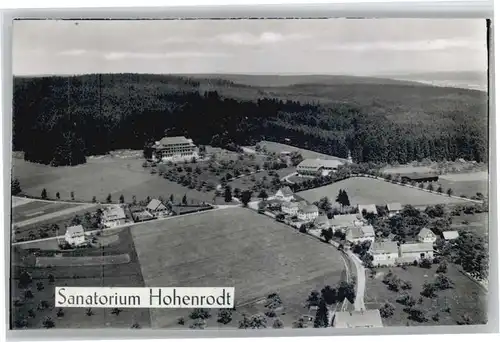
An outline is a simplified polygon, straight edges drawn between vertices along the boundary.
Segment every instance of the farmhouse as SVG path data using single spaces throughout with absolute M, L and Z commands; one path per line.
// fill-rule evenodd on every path
M 299 175 L 319 176 L 321 175 L 325 176 L 332 172 L 337 171 L 339 166 L 343 165 L 344 163 L 338 160 L 314 159 L 306 159 L 297 165 L 296 170 Z
M 415 173 L 411 174 L 408 174 L 401 177 L 402 181 L 411 182 L 415 182 L 419 183 L 426 182 L 434 182 L 438 181 L 438 175 L 430 173 Z
M 359 214 L 368 213 L 372 213 L 376 215 L 378 215 L 378 212 L 375 204 L 371 204 L 367 205 L 358 205 L 358 212 Z
M 168 210 L 166 206 L 160 201 L 157 199 L 152 199 L 146 208 L 149 213 L 155 217 L 160 217 L 165 215 L 168 214 Z
M 382 242 L 376 242 L 372 243 L 369 253 L 374 257 L 372 262 L 374 266 L 390 266 L 395 265 L 399 256 L 399 250 L 397 242 L 391 241 L 386 241 Z
M 177 136 L 175 137 L 165 137 L 155 143 L 152 147 L 152 160 L 155 161 L 183 160 L 188 160 L 192 158 L 198 158 L 197 146 L 193 143 L 192 139 L 188 139 L 183 136 Z
M 294 216 L 298 214 L 300 204 L 298 203 L 300 202 L 283 202 L 281 205 L 281 211 L 286 214 L 289 215 Z
M 358 214 L 345 214 L 343 215 L 335 215 L 330 221 L 331 225 L 335 227 L 337 229 L 345 230 L 351 227 L 359 226 L 363 225 L 362 215 Z
M 279 200 L 289 202 L 293 200 L 294 199 L 294 195 L 293 192 L 290 187 L 286 186 L 278 190 L 275 195 L 275 198 Z
M 388 216 L 391 217 L 400 213 L 402 209 L 402 205 L 399 203 L 388 203 L 386 206 L 388 212 Z
M 376 310 L 353 311 L 355 312 L 340 311 L 335 313 L 335 316 L 333 322 L 333 326 L 336 328 L 378 328 L 383 327 L 383 325 L 379 310 L 375 309 Z
M 67 229 L 65 235 L 65 241 L 69 244 L 73 246 L 77 246 L 81 245 L 85 243 L 85 237 L 84 230 L 82 225 L 76 225 L 78 226 L 73 226 L 67 227 Z
M 375 234 L 373 226 L 371 225 L 365 224 L 367 225 L 358 226 L 349 228 L 346 233 L 346 241 L 347 241 L 352 244 L 359 243 L 366 241 L 371 241 L 371 243 L 373 243 L 375 239 Z
M 418 261 L 422 259 L 427 258 L 432 259 L 434 256 L 433 251 L 434 251 L 432 243 L 410 243 L 408 244 L 401 244 L 400 249 L 400 255 L 401 261 L 405 262 L 409 262 Z
M 107 227 L 114 227 L 125 224 L 126 222 L 126 216 L 124 211 L 122 207 L 117 205 L 113 206 L 110 206 L 106 208 L 103 212 L 102 219 L 102 223 Z
M 459 235 L 458 231 L 445 231 L 441 233 L 443 234 L 442 235 L 444 240 L 449 241 L 457 239 L 459 236 Z
M 298 211 L 297 215 L 300 220 L 307 221 L 312 221 L 318 217 L 319 213 L 318 207 L 314 205 L 308 205 L 306 206 L 301 206 Z
M 419 242 L 426 243 L 431 243 L 431 244 L 435 242 L 437 238 L 436 236 L 430 229 L 426 228 L 422 228 L 419 233 L 417 237 L 417 239 Z
M 330 228 L 330 222 L 327 216 L 325 215 L 319 215 L 314 221 L 314 227 L 318 229 L 326 229 Z

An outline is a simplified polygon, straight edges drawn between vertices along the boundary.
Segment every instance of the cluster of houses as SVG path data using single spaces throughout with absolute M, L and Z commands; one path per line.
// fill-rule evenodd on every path
M 122 205 L 112 205 L 106 206 L 102 212 L 100 223 L 103 227 L 108 228 L 123 226 L 128 223 L 146 221 L 171 215 L 172 213 L 167 207 L 167 206 L 157 199 L 151 199 L 147 206 L 135 205 L 128 206 L 126 207 Z M 65 235 L 65 242 L 71 246 L 81 246 L 87 244 L 88 240 L 85 235 L 84 228 L 81 224 L 73 226 L 67 227 Z M 128 210 L 129 215 L 126 214 Z
M 395 241 L 377 241 L 373 226 L 363 217 L 370 213 L 379 215 L 376 204 L 358 205 L 356 214 L 350 214 L 336 215 L 330 219 L 324 214 L 320 214 L 319 208 L 296 197 L 289 187 L 280 188 L 268 205 L 273 209 L 278 210 L 285 215 L 285 222 L 298 228 L 305 223 L 311 224 L 312 229 L 330 229 L 339 230 L 345 234 L 345 241 L 349 246 L 369 241 L 371 246 L 369 252 L 373 257 L 373 266 L 392 266 L 404 263 L 412 263 L 425 258 L 432 259 L 434 255 L 434 244 L 438 237 L 428 228 L 422 228 L 417 237 L 417 241 L 401 244 Z M 391 217 L 398 214 L 404 209 L 400 203 L 388 203 L 385 207 L 386 216 Z M 458 232 L 454 231 L 443 232 L 443 239 L 452 240 L 458 238 Z

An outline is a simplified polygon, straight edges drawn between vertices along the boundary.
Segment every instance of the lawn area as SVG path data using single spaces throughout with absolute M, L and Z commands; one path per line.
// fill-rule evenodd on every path
M 322 159 L 335 160 L 346 161 L 346 159 L 328 155 L 313 151 L 284 144 L 268 141 L 262 141 L 258 143 L 258 145 L 265 148 L 266 151 L 271 152 L 277 153 L 284 152 L 299 152 L 304 159 Z
M 397 202 L 406 205 L 422 206 L 439 204 L 462 203 L 471 203 L 464 200 L 431 193 L 422 190 L 391 183 L 377 179 L 361 177 L 354 177 L 325 186 L 300 192 L 297 194 L 309 202 L 314 202 L 325 196 L 329 198 L 333 204 L 340 189 L 347 191 L 350 200 L 351 206 L 355 206 L 359 204 L 370 204 L 383 205 L 393 202 Z
M 476 196 L 477 193 L 481 193 L 485 196 L 488 196 L 489 188 L 488 179 L 484 180 L 479 179 L 473 180 L 462 179 L 452 180 L 452 178 L 445 178 L 444 176 L 440 176 L 436 186 L 436 189 L 440 184 L 445 191 L 451 188 L 453 191 L 453 195 L 460 196 L 464 195 L 469 198 Z
M 50 268 L 36 267 L 36 259 L 28 249 L 13 248 L 12 257 L 11 282 L 12 298 L 17 298 L 21 300 L 20 306 L 13 306 L 11 311 L 13 322 L 17 319 L 27 319 L 27 329 L 43 329 L 43 321 L 45 317 L 49 317 L 55 322 L 55 328 L 86 328 L 90 329 L 103 328 L 130 328 L 132 324 L 137 323 L 142 327 L 146 328 L 150 326 L 149 309 L 125 309 L 117 315 L 111 313 L 112 308 L 93 308 L 91 317 L 86 314 L 86 308 L 63 308 L 64 316 L 60 317 L 56 315 L 58 309 L 54 307 L 54 286 L 106 287 L 110 286 L 143 287 L 144 284 L 129 229 L 124 229 L 119 234 L 120 243 L 112 244 L 104 248 L 80 249 L 69 252 L 65 252 L 63 256 L 52 258 L 59 259 L 81 257 L 90 258 L 94 261 L 104 257 L 126 255 L 130 257 L 130 263 L 110 264 L 105 263 L 92 266 L 88 265 L 75 267 L 62 265 L 59 260 L 59 265 Z M 18 287 L 18 281 L 20 273 L 24 269 L 31 274 L 33 281 L 29 288 L 35 297 L 30 299 L 24 299 L 25 290 Z M 41 301 L 46 301 L 50 306 L 42 310 L 36 310 Z M 43 283 L 43 290 L 37 290 L 37 282 Z M 36 317 L 29 317 L 28 312 L 32 308 Z M 53 275 L 55 279 L 54 284 L 49 281 L 49 274 Z
M 57 212 L 69 208 L 76 208 L 80 205 L 76 204 L 66 203 L 53 203 L 38 201 L 32 201 L 27 203 L 16 206 L 12 208 L 12 214 L 11 219 L 13 223 L 20 222 L 26 220 L 35 218 L 44 215 Z
M 483 288 L 458 271 L 453 265 L 448 265 L 448 271 L 446 275 L 454 284 L 454 288 L 436 291 L 437 297 L 429 298 L 421 296 L 422 287 L 425 282 L 434 282 L 437 265 L 433 265 L 431 269 L 426 269 L 412 266 L 405 270 L 399 267 L 390 268 L 397 277 L 412 284 L 412 289 L 406 291 L 417 301 L 422 297 L 422 304 L 416 306 L 422 308 L 428 321 L 421 323 L 408 319 L 408 314 L 403 311 L 404 305 L 396 302 L 399 295 L 405 291 L 400 289 L 399 293 L 389 290 L 383 282 L 384 275 L 389 272 L 389 268 L 384 268 L 377 269 L 377 273 L 373 278 L 367 273 L 367 279 L 365 297 L 365 302 L 367 309 L 374 309 L 379 308 L 386 302 L 393 304 L 396 310 L 393 316 L 388 318 L 383 318 L 384 325 L 389 326 L 424 325 L 457 325 L 456 321 L 460 319 L 462 314 L 467 314 L 474 324 L 480 324 L 487 321 L 487 295 Z M 439 321 L 435 321 L 431 318 L 435 313 L 439 313 Z M 446 306 L 450 307 L 450 312 L 443 311 Z
M 476 213 L 471 215 L 463 214 L 460 216 L 452 216 L 452 222 L 451 227 L 460 231 L 475 231 L 483 234 L 488 236 L 489 218 L 489 213 Z
M 343 262 L 338 251 L 330 245 L 324 244 L 293 229 L 247 209 L 233 208 L 184 217 L 178 220 L 154 221 L 131 228 L 136 250 L 140 263 L 146 286 L 220 286 L 235 287 L 237 311 L 233 315 L 233 321 L 224 327 L 237 327 L 237 323 L 243 313 L 250 314 L 266 312 L 262 301 L 270 294 L 277 291 L 283 301 L 285 314 L 280 313 L 280 318 L 288 328 L 305 311 L 304 304 L 310 292 L 315 289 L 320 289 L 327 285 L 336 286 L 345 275 Z M 176 322 L 179 317 L 186 318 L 186 326 L 190 325 L 188 317 L 191 310 L 178 309 L 164 310 L 152 309 L 151 314 L 152 328 L 183 328 Z M 207 321 L 207 328 L 217 327 L 217 312 L 213 310 L 211 319 Z M 268 326 L 272 325 L 272 319 L 268 319 Z

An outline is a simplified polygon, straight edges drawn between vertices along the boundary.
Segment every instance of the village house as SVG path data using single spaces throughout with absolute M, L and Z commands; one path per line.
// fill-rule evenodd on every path
M 294 198 L 294 194 L 290 187 L 286 186 L 284 187 L 283 187 L 278 190 L 275 195 L 275 199 L 283 201 L 288 202 L 292 201 Z
M 65 241 L 70 245 L 74 246 L 78 246 L 83 244 L 86 242 L 85 238 L 84 229 L 82 225 L 75 225 L 77 226 L 73 226 L 67 227 L 67 229 L 65 235 Z
M 336 312 L 332 324 L 334 328 L 379 328 L 383 327 L 382 319 L 380 313 L 378 309 L 373 310 L 353 311 L 340 311 Z
M 298 219 L 302 220 L 303 221 L 312 221 L 316 219 L 319 215 L 319 210 L 317 206 L 313 205 L 309 205 L 305 206 L 300 206 L 297 215 Z
M 368 224 L 362 224 L 364 225 L 352 227 L 347 229 L 346 234 L 346 241 L 352 244 L 359 243 L 366 241 L 370 241 L 373 245 L 375 238 L 375 234 L 373 226 Z
M 390 203 L 386 205 L 386 207 L 388 214 L 389 217 L 393 217 L 395 215 L 399 214 L 402 210 L 403 209 L 401 204 L 399 203 Z
M 167 215 L 169 212 L 167 208 L 160 200 L 156 199 L 152 199 L 148 205 L 147 205 L 146 209 L 149 213 L 155 217 L 161 217 Z
M 283 202 L 281 205 L 281 211 L 285 214 L 292 216 L 296 216 L 298 213 L 300 204 L 298 203 L 300 202 Z
M 436 236 L 430 229 L 426 228 L 422 228 L 417 236 L 417 238 L 418 242 L 425 243 L 431 243 L 431 244 L 435 242 L 437 238 Z
M 193 158 L 198 158 L 198 153 L 197 148 L 192 139 L 188 139 L 183 136 L 177 136 L 173 137 L 165 137 L 155 143 L 152 147 L 152 160 L 156 162 L 159 161 L 176 161 L 189 160 Z
M 358 212 L 359 214 L 363 214 L 364 212 L 368 214 L 368 213 L 372 213 L 376 215 L 378 215 L 378 212 L 375 204 L 369 204 L 367 205 L 358 205 Z
M 425 258 L 429 259 L 433 259 L 434 255 L 433 243 L 408 243 L 406 244 L 400 244 L 400 256 L 401 262 L 410 262 L 419 261 Z
M 330 220 L 330 224 L 335 228 L 333 229 L 338 229 L 344 232 L 349 228 L 354 227 L 361 226 L 364 224 L 363 220 L 362 215 L 358 214 L 345 214 L 343 215 L 336 215 Z
M 126 223 L 126 215 L 124 210 L 121 206 L 115 205 L 113 206 L 109 206 L 103 211 L 102 218 L 102 222 L 104 226 L 109 227 L 114 227 L 122 225 Z
M 457 231 L 445 231 L 443 232 L 442 233 L 443 239 L 446 241 L 451 241 L 456 239 L 459 238 L 459 232 Z
M 399 252 L 398 243 L 394 241 L 385 241 L 381 242 L 376 242 L 372 243 L 369 252 L 373 256 L 373 260 L 372 262 L 374 266 L 391 266 L 395 265 L 399 257 Z
M 314 223 L 314 228 L 319 229 L 326 229 L 330 228 L 330 222 L 327 216 L 323 214 L 321 215 L 320 215 L 314 220 L 313 225 Z
M 333 172 L 336 172 L 341 165 L 346 164 L 339 160 L 314 159 L 306 159 L 297 165 L 296 170 L 299 175 L 308 176 L 325 176 Z

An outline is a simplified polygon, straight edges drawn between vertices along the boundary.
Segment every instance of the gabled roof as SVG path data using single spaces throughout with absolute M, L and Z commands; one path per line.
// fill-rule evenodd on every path
M 342 311 L 335 312 L 334 327 L 337 328 L 372 328 L 383 327 L 383 323 L 378 309 L 373 310 L 355 311 L 354 312 Z
M 359 213 L 362 213 L 364 209 L 367 213 L 371 213 L 378 214 L 378 212 L 375 204 L 369 204 L 367 205 L 358 205 L 358 209 Z
M 330 225 L 330 222 L 327 216 L 325 215 L 320 215 L 314 220 L 314 224 L 317 225 Z
M 147 209 L 153 211 L 158 209 L 159 208 L 165 209 L 166 208 L 163 204 L 162 202 L 157 199 L 152 199 L 147 206 Z
M 349 228 L 346 234 L 346 237 L 348 240 L 353 239 L 357 239 L 370 237 L 374 237 L 375 235 L 374 231 L 373 226 L 369 225 L 365 225 L 361 226 L 358 226 Z
M 66 234 L 67 235 L 73 236 L 76 235 L 83 235 L 84 233 L 84 229 L 82 225 L 75 225 L 77 226 L 73 226 L 67 227 Z
M 401 252 L 404 253 L 422 252 L 426 252 L 433 251 L 433 244 L 431 243 L 410 243 L 408 244 L 403 244 L 399 247 L 401 247 Z
M 176 136 L 174 137 L 166 137 L 162 138 L 159 142 L 160 145 L 166 145 L 182 143 L 192 143 L 192 140 L 187 138 L 183 136 Z
M 337 160 L 333 160 L 319 159 L 306 159 L 297 165 L 297 168 L 318 169 L 322 167 L 332 168 L 336 168 L 344 164 L 344 162 Z
M 343 215 L 335 215 L 330 221 L 330 223 L 334 226 L 341 228 L 355 226 L 355 222 L 358 222 L 362 220 L 362 218 L 360 214 L 347 214 Z
M 292 208 L 299 208 L 299 205 L 301 205 L 297 202 L 282 202 L 281 205 L 281 207 Z
M 402 205 L 399 203 L 388 203 L 387 205 L 387 209 L 390 211 L 401 211 L 402 209 Z
M 293 192 L 290 187 L 286 186 L 281 188 L 280 188 L 278 192 L 279 192 L 280 190 L 283 195 L 283 196 L 290 197 L 288 196 L 293 196 L 294 193 Z
M 112 220 L 125 219 L 126 217 L 125 213 L 122 207 L 115 205 L 117 206 L 110 206 L 106 208 L 103 212 L 103 219 L 106 220 Z
M 458 231 L 444 231 L 442 234 L 444 239 L 447 240 L 451 240 L 456 239 L 460 236 L 459 235 Z
M 318 207 L 314 205 L 308 205 L 300 209 L 299 210 L 304 213 L 311 213 L 318 212 Z
M 432 234 L 434 237 L 435 235 L 430 229 L 426 228 L 422 228 L 419 233 L 418 236 L 418 237 L 423 238 L 427 237 L 430 234 Z
M 398 246 L 397 242 L 393 241 L 385 241 L 381 242 L 374 242 L 371 247 L 371 250 L 372 254 L 396 253 L 398 253 Z

